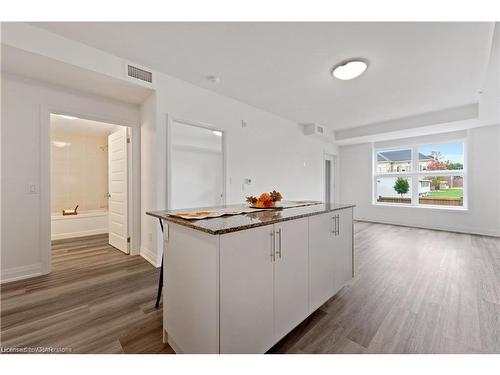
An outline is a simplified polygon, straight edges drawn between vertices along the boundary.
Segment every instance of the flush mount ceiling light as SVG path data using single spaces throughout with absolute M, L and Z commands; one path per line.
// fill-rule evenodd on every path
M 359 76 L 367 69 L 368 65 L 366 61 L 361 59 L 350 59 L 339 64 L 333 67 L 332 71 L 332 75 L 336 78 L 342 80 L 350 80 L 355 78 Z
M 60 115 L 56 115 L 62 118 L 70 120 L 74 120 L 78 118 L 76 117 L 67 115 L 63 115 L 59 114 Z
M 222 133 L 221 131 L 217 131 L 216 130 L 212 131 L 213 134 L 219 137 L 222 137 Z

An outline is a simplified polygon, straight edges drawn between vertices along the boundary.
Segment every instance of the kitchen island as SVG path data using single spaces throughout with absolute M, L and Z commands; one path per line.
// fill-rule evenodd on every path
M 353 246 L 353 205 L 333 204 L 317 204 L 303 207 L 258 211 L 245 214 L 198 220 L 186 220 L 171 215 L 172 211 L 155 211 L 146 213 L 161 220 L 164 228 L 164 287 L 163 320 L 164 338 L 177 353 L 264 353 L 342 288 L 354 275 Z

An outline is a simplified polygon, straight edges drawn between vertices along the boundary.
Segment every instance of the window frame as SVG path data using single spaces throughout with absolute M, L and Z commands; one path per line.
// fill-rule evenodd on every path
M 392 207 L 406 207 L 447 210 L 460 211 L 468 211 L 468 163 L 467 140 L 463 138 L 457 139 L 444 140 L 436 142 L 432 141 L 398 145 L 385 147 L 377 147 L 372 143 L 372 204 L 377 206 Z M 445 176 L 449 177 L 460 176 L 463 178 L 463 206 L 453 206 L 439 205 L 419 204 L 418 189 L 418 178 L 425 175 L 430 176 Z M 418 154 L 419 147 L 431 145 L 449 144 L 452 143 L 462 143 L 463 147 L 463 170 L 448 170 L 420 171 Z M 401 203 L 377 202 L 377 179 L 381 177 L 408 177 L 411 182 L 411 204 Z M 411 172 L 378 172 L 378 164 L 377 155 L 379 152 L 390 151 L 407 150 L 411 150 Z

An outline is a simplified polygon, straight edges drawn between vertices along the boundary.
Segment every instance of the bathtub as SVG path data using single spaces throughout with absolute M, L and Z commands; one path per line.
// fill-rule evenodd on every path
M 80 212 L 76 215 L 70 215 L 64 216 L 62 214 L 52 214 L 51 221 L 51 239 L 53 240 L 77 237 L 99 234 L 108 233 L 108 210 L 102 210 L 84 211 Z

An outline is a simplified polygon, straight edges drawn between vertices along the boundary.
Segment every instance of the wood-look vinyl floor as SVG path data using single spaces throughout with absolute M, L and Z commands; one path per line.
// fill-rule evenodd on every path
M 159 271 L 141 257 L 127 255 L 109 245 L 107 234 L 73 239 L 53 241 L 52 250 L 52 272 L 47 275 L 1 285 L 1 321 L 0 342 L 2 347 L 47 347 L 62 348 L 63 351 L 75 353 L 173 353 L 172 348 L 162 343 L 162 305 L 158 310 L 154 308 Z
M 360 222 L 355 223 L 355 257 L 356 277 L 337 294 L 271 349 L 269 353 L 500 353 L 500 239 L 496 238 Z M 105 235 L 53 242 L 53 272 L 49 275 L 1 285 L 1 346 L 47 346 L 69 348 L 75 353 L 171 353 L 173 349 L 162 343 L 161 310 L 154 309 L 158 271 L 140 257 L 128 256 L 109 246 Z
M 275 353 L 500 353 L 500 238 L 446 232 L 362 222 L 356 222 L 355 227 L 355 278 L 337 294 L 274 347 L 270 352 Z

